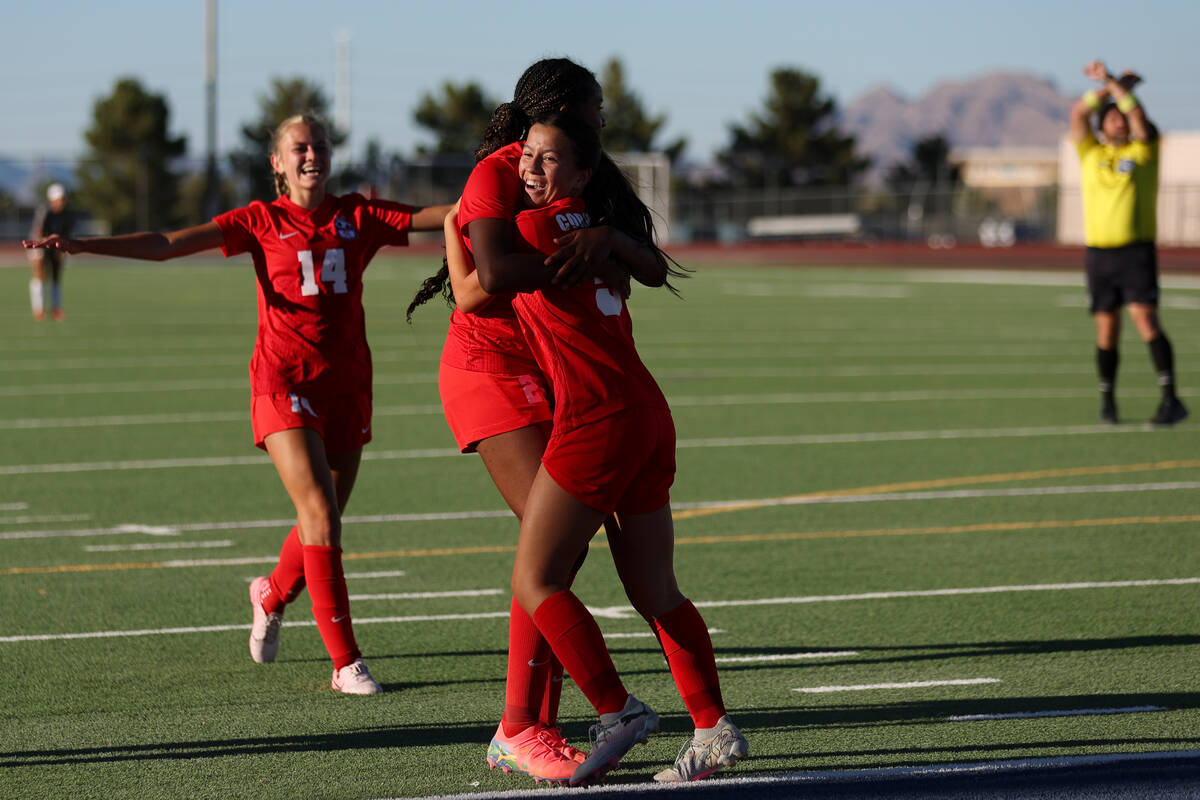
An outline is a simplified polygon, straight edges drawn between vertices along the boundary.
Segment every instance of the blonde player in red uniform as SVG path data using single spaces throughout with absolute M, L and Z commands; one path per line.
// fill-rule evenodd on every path
M 250 583 L 252 625 L 249 646 L 254 662 L 274 661 L 284 608 L 307 584 L 318 629 L 333 663 L 332 688 L 348 694 L 377 694 L 383 690 L 367 670 L 354 637 L 341 555 L 341 519 L 359 468 L 363 446 L 371 439 L 372 368 L 362 303 L 362 275 L 370 260 L 382 246 L 407 244 L 409 230 L 439 230 L 449 206 L 420 208 L 353 195 L 335 196 L 325 192 L 330 172 L 330 148 L 325 124 L 312 116 L 300 115 L 285 119 L 276 130 L 271 161 L 279 197 L 269 204 L 258 201 L 218 216 L 211 222 L 174 232 L 74 239 L 53 236 L 24 246 L 161 261 L 219 247 L 226 256 L 250 253 L 258 279 L 258 334 L 250 365 L 252 425 L 256 444 L 268 452 L 297 511 L 297 524 L 285 539 L 275 571 Z
M 452 288 L 455 305 L 441 359 L 438 382 L 447 421 L 462 452 L 477 451 L 504 499 L 519 520 L 549 436 L 552 412 L 544 378 L 527 347 L 507 294 L 470 300 L 447 266 L 425 282 L 407 311 Z M 570 107 L 598 131 L 604 125 L 601 87 L 591 71 L 565 58 L 542 59 L 530 66 L 516 83 L 513 100 L 497 108 L 476 154 L 479 161 L 462 193 L 457 224 L 450 235 L 461 244 L 459 226 L 478 259 L 504 259 L 511 251 L 511 228 L 520 189 L 516 169 L 521 139 L 532 116 Z M 487 754 L 489 765 L 544 780 L 566 780 L 586 755 L 566 743 L 556 723 L 563 669 L 529 616 L 514 600 L 511 609 L 505 707 Z M 660 285 L 667 275 L 667 263 L 656 250 L 642 246 L 611 226 L 568 233 L 558 245 L 554 263 L 568 280 L 579 280 L 598 264 L 608 264 L 610 254 L 639 265 L 641 273 L 657 273 Z M 600 172 L 620 174 L 606 157 Z
M 460 278 L 479 282 L 476 290 L 464 285 L 464 295 L 520 290 L 512 302 L 533 355 L 555 396 L 553 431 L 526 501 L 512 580 L 514 595 L 601 717 L 592 730 L 593 748 L 568 779 L 575 786 L 613 769 L 628 750 L 659 727 L 656 713 L 628 693 L 618 676 L 595 620 L 569 588 L 571 568 L 607 514 L 617 514 L 622 530 L 608 540 L 626 594 L 654 630 L 697 730 L 672 767 L 654 776 L 658 781 L 699 780 L 747 755 L 747 741 L 726 714 L 707 626 L 694 606 L 679 592 L 673 569 L 673 526 L 668 494 L 675 472 L 675 433 L 667 402 L 637 353 L 621 284 L 600 279 L 574 287 L 554 286 L 542 255 L 553 252 L 562 233 L 590 226 L 589 208 L 642 241 L 652 242 L 652 223 L 646 210 L 612 205 L 611 192 L 590 182 L 602 153 L 596 131 L 575 116 L 564 112 L 535 120 L 522 147 L 517 167 L 530 210 L 517 214 L 515 242 L 530 255 L 513 255 L 498 268 L 476 260 L 477 272 L 470 273 L 466 251 L 451 237 L 447 252 Z

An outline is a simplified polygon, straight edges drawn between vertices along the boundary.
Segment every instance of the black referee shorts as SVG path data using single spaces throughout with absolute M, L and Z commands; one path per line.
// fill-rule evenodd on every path
M 1154 242 L 1142 242 L 1114 248 L 1086 247 L 1085 266 L 1091 313 L 1115 311 L 1126 304 L 1135 303 L 1157 306 L 1159 294 L 1156 247 Z

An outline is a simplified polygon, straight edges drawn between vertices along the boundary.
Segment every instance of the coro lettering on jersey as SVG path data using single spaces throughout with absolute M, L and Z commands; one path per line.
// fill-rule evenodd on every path
M 565 212 L 555 215 L 555 220 L 562 232 L 591 227 L 590 215 L 586 212 Z

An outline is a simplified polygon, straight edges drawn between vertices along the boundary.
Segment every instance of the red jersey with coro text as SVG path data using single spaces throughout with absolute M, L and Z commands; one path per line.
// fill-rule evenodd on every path
M 456 368 L 474 371 L 508 374 L 527 373 L 536 370 L 512 308 L 512 294 L 496 294 L 485 307 L 474 313 L 466 313 L 456 309 L 451 314 L 449 331 L 442 355 L 443 362 Z M 468 251 L 473 253 L 469 236 L 464 234 L 469 222 L 479 219 L 499 219 L 507 222 L 513 220 L 520 191 L 517 167 L 522 151 L 522 142 L 516 142 L 499 149 L 478 163 L 473 170 L 462 193 L 458 214 L 459 232 Z
M 355 193 L 342 196 L 328 195 L 320 205 L 309 212 L 282 196 L 269 204 L 258 201 L 214 218 L 224 237 L 223 255 L 251 254 L 258 282 L 258 333 L 249 368 L 253 395 L 284 393 L 329 395 L 370 392 L 372 377 L 371 357 L 366 338 L 362 294 L 362 276 L 371 258 L 385 245 L 407 245 L 413 207 L 402 204 L 365 198 Z
M 553 287 L 516 295 L 513 304 L 537 363 L 548 380 L 555 399 L 554 427 L 556 434 L 634 408 L 669 409 L 666 399 L 637 353 L 632 333 L 632 322 L 623 297 L 598 279 L 594 283 L 568 288 Z M 582 198 L 573 197 L 517 214 L 515 240 L 519 246 L 543 253 L 555 252 L 554 239 L 573 229 L 591 225 Z

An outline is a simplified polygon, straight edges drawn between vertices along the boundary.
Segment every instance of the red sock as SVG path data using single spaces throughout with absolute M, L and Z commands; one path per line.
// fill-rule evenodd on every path
M 261 598 L 264 611 L 269 614 L 282 611 L 286 604 L 292 602 L 305 586 L 303 553 L 298 533 L 298 526 L 294 526 L 285 539 L 280 551 L 279 561 L 269 577 L 269 592 Z
M 598 713 L 616 713 L 623 708 L 628 694 L 617 673 L 595 620 L 573 593 L 563 589 L 544 600 L 534 612 L 533 621 L 551 646 L 555 655 Z
M 563 684 L 564 668 L 551 650 L 550 655 L 550 669 L 539 709 L 538 720 L 548 727 L 557 727 L 557 719 Z
M 546 688 L 553 656 L 549 645 L 522 607 L 513 598 L 510 611 L 509 644 L 504 714 L 501 723 L 505 736 L 512 736 L 539 722 L 538 713 Z
M 712 728 L 725 713 L 712 644 L 704 621 L 690 600 L 654 620 L 654 628 L 680 694 L 697 728 Z
M 342 668 L 361 656 L 354 638 L 350 616 L 348 595 L 341 560 L 342 548 L 330 546 L 302 545 L 304 570 L 312 604 L 313 613 L 322 639 L 336 669 Z

